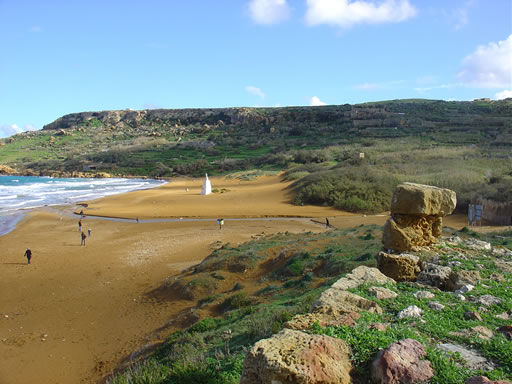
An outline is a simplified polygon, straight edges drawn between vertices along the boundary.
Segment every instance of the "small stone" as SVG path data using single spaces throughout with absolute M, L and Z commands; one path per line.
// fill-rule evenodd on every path
M 475 250 L 491 250 L 491 244 L 487 242 L 471 238 L 468 238 L 463 241 L 465 246 L 470 249 Z
M 506 325 L 497 329 L 497 331 L 503 334 L 508 340 L 512 340 L 512 325 Z
M 371 368 L 373 381 L 381 384 L 404 383 L 420 383 L 425 382 L 434 376 L 434 372 L 428 360 L 424 360 L 425 352 L 425 348 L 418 341 L 411 339 L 403 339 L 390 345 L 385 349 L 379 352 Z
M 400 319 L 404 318 L 417 317 L 421 317 L 423 310 L 415 305 L 412 305 L 400 311 L 396 316 Z
M 368 328 L 370 329 L 374 329 L 379 331 L 384 332 L 390 327 L 390 324 L 388 323 L 371 323 Z
M 413 295 L 418 299 L 430 299 L 435 297 L 436 296 L 432 293 L 428 291 L 418 291 Z
M 6 314 L 3 316 L 6 318 L 10 317 Z
M 434 310 L 439 311 L 443 310 L 445 307 L 445 306 L 437 302 L 427 302 L 427 306 Z
M 494 335 L 493 331 L 492 331 L 486 327 L 482 326 L 476 326 L 471 328 L 471 329 L 474 333 L 478 334 L 481 339 L 486 340 L 490 340 L 493 336 Z
M 451 267 L 445 267 L 435 264 L 431 263 L 427 263 L 425 267 L 419 274 L 416 280 L 418 283 L 435 287 L 439 287 L 440 289 L 444 289 L 449 278 L 451 273 Z
M 382 287 L 372 287 L 368 288 L 368 293 L 371 295 L 375 296 L 378 300 L 391 299 L 395 298 L 399 295 L 397 293 L 389 289 Z
M 455 291 L 455 294 L 461 294 L 469 292 L 473 290 L 474 288 L 474 286 L 470 284 L 467 284 L 463 286 Z
M 490 370 L 494 369 L 494 364 L 481 355 L 476 351 L 457 344 L 445 343 L 437 346 L 438 349 L 448 352 L 453 353 L 458 353 L 459 355 L 466 364 L 468 368 L 475 370 Z
M 452 267 L 459 267 L 463 264 L 459 261 L 453 260 L 455 261 L 449 261 L 447 264 L 447 266 Z
M 482 295 L 476 299 L 476 302 L 488 307 L 492 305 L 499 305 L 501 302 L 501 300 L 494 296 L 490 295 Z
M 473 320 L 482 321 L 482 318 L 478 312 L 473 311 L 469 311 L 464 313 L 464 318 L 468 320 Z
M 510 319 L 510 316 L 508 312 L 504 312 L 502 313 L 495 316 L 495 317 L 502 320 L 506 320 Z
M 466 300 L 465 296 L 459 293 L 454 295 L 456 299 L 461 300 L 459 301 L 464 301 Z

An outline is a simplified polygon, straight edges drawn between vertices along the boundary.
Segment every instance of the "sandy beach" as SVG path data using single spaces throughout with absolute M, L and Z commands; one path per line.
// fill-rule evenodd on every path
M 364 216 L 345 213 L 328 207 L 294 206 L 290 203 L 292 196 L 288 183 L 281 183 L 278 176 L 263 176 L 252 181 L 218 178 L 212 178 L 212 187 L 227 191 L 206 196 L 200 196 L 201 179 L 179 179 L 158 188 L 116 195 L 89 202 L 84 209 L 83 230 L 91 229 L 91 237 L 86 239 L 86 246 L 80 246 L 77 216 L 71 216 L 71 207 L 51 211 L 42 209 L 31 213 L 10 233 L 0 237 L 0 357 L 0 384 L 37 383 L 98 383 L 133 352 L 159 341 L 170 330 L 161 328 L 186 304 L 161 301 L 147 294 L 170 276 L 202 260 L 220 243 L 239 244 L 260 233 L 324 231 L 325 227 L 314 222 L 309 218 L 329 219 L 334 227 L 344 227 L 373 223 L 382 225 L 387 215 Z M 156 218 L 206 218 L 211 220 L 199 221 L 146 222 Z M 464 217 L 449 217 L 444 224 L 460 228 L 466 224 Z M 90 215 L 141 219 L 140 224 L 133 220 L 128 222 L 108 221 Z M 229 218 L 260 218 L 281 216 L 281 220 L 229 220 Z M 28 266 L 23 255 L 28 246 L 33 252 L 32 264 Z M 226 225 L 220 231 L 214 219 L 226 218 Z

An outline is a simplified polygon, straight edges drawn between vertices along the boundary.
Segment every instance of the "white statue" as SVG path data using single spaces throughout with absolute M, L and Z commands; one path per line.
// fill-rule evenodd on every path
M 206 173 L 206 177 L 202 185 L 201 195 L 206 195 L 210 194 L 212 190 L 210 180 L 209 181 L 208 176 Z

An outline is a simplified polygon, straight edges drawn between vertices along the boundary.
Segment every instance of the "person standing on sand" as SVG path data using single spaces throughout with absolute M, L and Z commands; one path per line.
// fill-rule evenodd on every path
M 330 227 L 330 224 L 328 218 L 326 218 L 325 220 L 326 224 L 325 222 L 326 228 L 328 228 Z
M 78 223 L 78 226 L 79 232 L 82 232 L 82 220 L 80 219 Z
M 28 247 L 24 255 L 24 257 L 28 258 L 27 259 L 27 264 L 30 264 L 31 259 L 32 255 L 32 253 L 30 249 Z
M 86 235 L 83 231 L 81 234 L 81 247 L 82 245 L 84 246 L 86 245 L 85 242 L 87 236 Z
M 91 230 L 89 227 L 88 232 L 88 237 L 92 236 L 91 235 Z
M 223 225 L 224 225 L 224 219 L 218 219 L 217 221 L 219 225 L 219 230 L 221 230 Z

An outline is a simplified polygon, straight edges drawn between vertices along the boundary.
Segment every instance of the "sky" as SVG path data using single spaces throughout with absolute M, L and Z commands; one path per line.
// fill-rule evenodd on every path
M 512 1 L 506 0 L 147 0 L 86 0 L 46 1 L 0 0 L 0 138 L 24 131 L 38 129 L 66 114 L 85 111 L 127 109 L 277 106 L 340 104 L 407 98 L 466 100 L 487 97 L 494 99 L 512 97 Z

